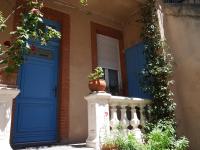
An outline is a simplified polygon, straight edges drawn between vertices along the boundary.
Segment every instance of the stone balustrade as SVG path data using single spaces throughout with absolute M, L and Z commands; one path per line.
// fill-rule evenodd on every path
M 13 99 L 18 95 L 20 91 L 15 87 L 8 87 L 10 86 L 0 84 L 0 148 L 3 150 L 11 150 L 12 148 L 10 146 L 10 137 L 11 119 L 12 107 Z
M 88 147 L 92 147 L 97 149 L 101 149 L 99 147 L 101 143 L 101 138 L 104 136 L 108 136 L 112 134 L 112 132 L 120 126 L 125 134 L 129 132 L 132 132 L 138 140 L 142 140 L 142 135 L 141 130 L 137 127 L 142 126 L 140 127 L 144 126 L 145 120 L 144 112 L 144 108 L 151 103 L 151 101 L 146 99 L 137 98 L 133 98 L 118 96 L 112 96 L 111 94 L 105 93 L 93 93 L 85 97 L 88 103 L 88 137 L 86 143 Z

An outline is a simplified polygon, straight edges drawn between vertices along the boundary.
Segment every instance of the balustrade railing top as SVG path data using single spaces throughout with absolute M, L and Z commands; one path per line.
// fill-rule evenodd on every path
M 132 97 L 134 98 L 129 97 L 117 96 L 111 96 L 109 100 L 109 104 L 115 104 L 122 105 L 127 104 L 125 105 L 129 106 L 133 104 L 139 105 L 140 104 L 146 105 L 151 103 L 151 100 L 147 99 L 137 98 Z

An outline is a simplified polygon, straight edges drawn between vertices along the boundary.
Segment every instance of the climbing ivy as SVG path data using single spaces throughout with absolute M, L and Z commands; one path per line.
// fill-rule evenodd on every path
M 157 138 L 166 132 L 167 124 L 171 126 L 170 132 L 176 129 L 175 114 L 175 107 L 176 105 L 173 98 L 173 93 L 171 90 L 171 85 L 175 82 L 172 80 L 173 68 L 173 58 L 168 47 L 166 42 L 161 37 L 159 24 L 156 4 L 157 4 L 156 0 L 146 0 L 144 6 L 142 9 L 142 15 L 143 31 L 142 35 L 144 43 L 144 53 L 146 60 L 146 65 L 142 72 L 142 79 L 141 81 L 143 89 L 152 97 L 152 102 L 151 109 L 149 109 L 150 116 L 151 116 L 146 125 L 145 129 L 147 133 L 152 133 L 156 128 L 159 123 L 162 128 L 161 133 L 157 134 Z M 187 149 L 189 141 L 183 137 L 180 143 L 185 146 L 179 149 Z M 170 147 L 170 149 L 176 149 L 173 141 L 166 147 Z M 172 133 L 170 138 L 177 139 L 176 132 Z
M 175 125 L 175 105 L 173 98 L 173 93 L 170 87 L 175 81 L 171 80 L 173 71 L 173 57 L 169 52 L 169 48 L 167 47 L 166 42 L 161 39 L 161 35 L 160 33 L 158 19 L 157 15 L 156 0 L 147 0 L 142 8 L 142 15 L 143 31 L 142 35 L 145 47 L 144 53 L 146 60 L 146 65 L 142 72 L 142 79 L 141 81 L 144 91 L 148 93 L 153 99 L 150 111 L 148 112 L 151 114 L 151 118 L 148 122 L 152 125 L 155 124 L 161 120 L 171 121 L 172 124 Z
M 4 43 L 0 44 L 0 63 L 5 65 L 4 69 L 8 72 L 12 72 L 18 69 L 23 62 L 24 55 L 31 53 L 31 51 L 35 51 L 36 49 L 34 46 L 29 44 L 28 40 L 37 40 L 43 45 L 47 44 L 48 41 L 53 38 L 60 38 L 61 36 L 59 32 L 49 26 L 46 26 L 43 21 L 43 15 L 41 11 L 41 10 L 43 6 L 43 1 L 41 0 L 25 0 L 24 3 L 19 6 L 6 18 L 5 19 L 0 11 L 0 30 L 3 32 L 6 26 L 6 22 L 10 17 L 11 15 L 15 13 L 17 9 L 19 9 L 23 10 L 23 11 L 20 16 L 20 21 L 18 26 L 17 26 L 15 31 L 11 32 L 10 33 L 13 37 L 12 41 L 5 41 Z

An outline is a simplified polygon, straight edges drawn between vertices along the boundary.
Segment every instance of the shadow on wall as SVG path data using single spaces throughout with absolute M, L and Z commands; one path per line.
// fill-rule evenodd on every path
M 0 134 L 1 132 L 5 132 L 10 129 L 7 128 L 11 128 L 8 126 L 10 119 L 11 121 L 11 108 L 12 104 L 11 106 L 10 102 L 6 102 L 4 103 L 0 102 Z

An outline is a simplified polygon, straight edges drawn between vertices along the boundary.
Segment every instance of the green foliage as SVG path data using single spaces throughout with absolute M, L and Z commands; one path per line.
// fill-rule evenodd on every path
M 88 77 L 90 81 L 92 80 L 101 79 L 104 75 L 103 69 L 100 67 L 96 67 L 92 73 L 90 73 L 90 75 Z
M 150 111 L 152 117 L 150 122 L 154 124 L 161 120 L 174 120 L 175 115 L 174 112 L 175 108 L 175 104 L 173 101 L 173 94 L 170 88 L 172 81 L 170 80 L 173 72 L 173 58 L 169 53 L 169 49 L 166 45 L 166 42 L 161 40 L 161 36 L 160 34 L 156 8 L 156 0 L 147 0 L 142 9 L 142 15 L 143 31 L 144 31 L 142 35 L 145 47 L 144 52 L 147 64 L 146 64 L 145 68 L 142 72 L 142 77 L 141 81 L 143 88 L 146 92 L 150 94 L 153 99 L 152 107 Z
M 171 122 L 167 121 L 159 121 L 152 129 L 152 131 L 146 135 L 145 140 L 146 142 L 143 143 L 139 142 L 138 141 L 133 134 L 134 133 L 129 133 L 128 135 L 124 135 L 122 130 L 120 130 L 111 137 L 105 139 L 104 142 L 104 147 L 117 147 L 118 150 L 185 150 L 188 148 L 189 144 L 188 140 L 184 137 L 177 139 L 176 134 Z
M 0 55 L 3 56 L 1 62 L 2 63 L 7 65 L 6 71 L 8 72 L 12 72 L 18 69 L 23 62 L 24 55 L 28 54 L 32 51 L 31 46 L 28 42 L 28 40 L 38 40 L 43 45 L 47 44 L 48 41 L 53 38 L 61 38 L 61 36 L 59 32 L 54 29 L 50 27 L 45 25 L 43 22 L 43 15 L 40 11 L 44 4 L 40 1 L 36 1 L 28 0 L 23 5 L 22 9 L 25 9 L 25 13 L 21 13 L 21 21 L 19 25 L 18 27 L 17 25 L 16 31 L 11 32 L 10 34 L 14 36 L 14 40 L 10 42 L 10 45 L 6 45 L 4 50 L 2 50 Z
M 175 129 L 176 124 L 175 121 L 175 108 L 176 104 L 174 102 L 173 97 L 173 93 L 171 90 L 171 86 L 175 81 L 171 80 L 173 71 L 173 58 L 170 53 L 169 47 L 168 47 L 166 42 L 161 39 L 157 14 L 156 0 L 146 0 L 142 9 L 142 15 L 143 31 L 142 35 L 145 47 L 144 52 L 146 60 L 146 65 L 142 72 L 141 84 L 145 92 L 152 96 L 152 102 L 151 109 L 147 111 L 149 111 L 151 117 L 146 124 L 145 130 L 147 134 L 147 141 L 146 148 L 149 150 L 185 150 L 188 146 L 188 142 L 186 138 L 182 138 L 178 140 L 176 136 Z
M 131 133 L 127 134 L 129 135 L 124 134 L 122 130 L 121 129 L 119 130 L 114 130 L 116 131 L 112 133 L 112 136 L 109 136 L 104 139 L 103 143 L 103 147 L 109 148 L 113 148 L 114 147 L 118 149 L 116 150 L 145 150 L 145 145 L 142 143 L 138 142 L 134 135 Z
M 87 4 L 87 0 L 80 0 L 81 5 L 86 6 Z
M 116 141 L 115 139 L 115 144 L 116 144 L 119 150 L 145 150 L 145 145 L 141 143 L 139 143 L 136 139 L 133 134 L 128 134 L 128 136 L 123 136 L 121 135 L 117 136 Z
M 175 130 L 170 121 L 160 121 L 162 122 L 158 122 L 157 124 L 149 134 L 147 134 L 147 141 L 146 146 L 145 144 L 147 150 L 186 150 L 186 149 L 189 145 L 187 144 L 189 144 L 188 140 L 184 137 L 177 139 Z
M 6 28 L 5 22 L 5 18 L 3 16 L 2 12 L 0 10 L 0 30 L 1 32 L 5 30 L 4 29 Z

